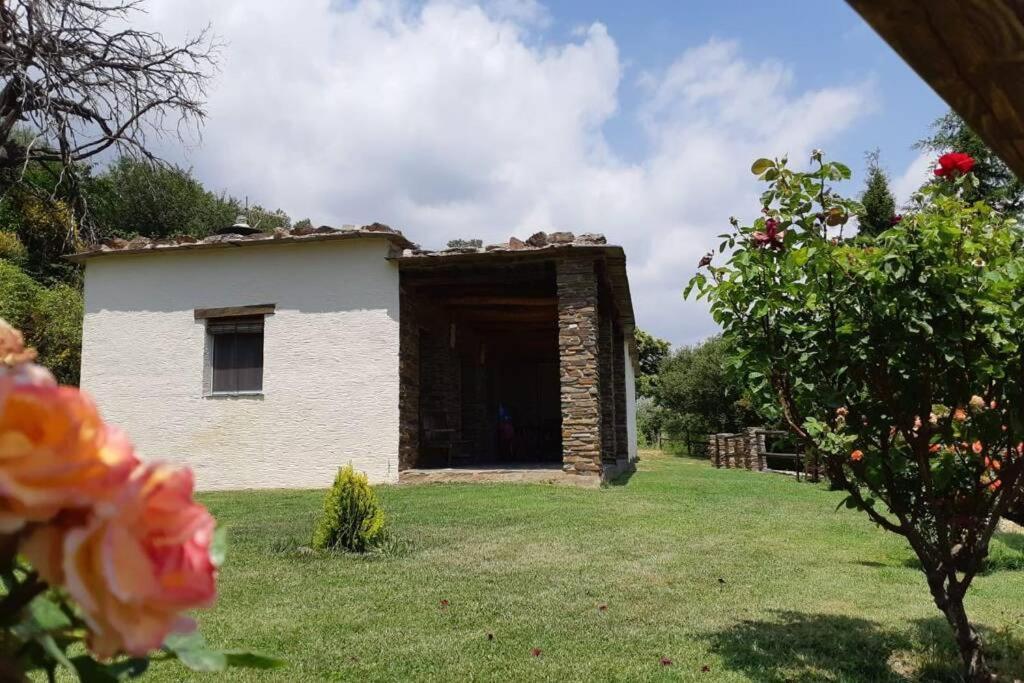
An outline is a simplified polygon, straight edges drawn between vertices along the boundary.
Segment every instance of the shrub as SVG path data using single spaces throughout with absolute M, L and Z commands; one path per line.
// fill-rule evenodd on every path
M 381 541 L 385 527 L 385 518 L 373 488 L 369 485 L 366 475 L 355 471 L 350 464 L 340 469 L 324 500 L 323 511 L 315 526 L 312 539 L 313 547 L 319 549 L 343 549 L 356 552 L 364 552 Z
M 31 316 L 33 306 L 41 289 L 39 284 L 12 262 L 0 260 L 0 317 L 13 326 L 22 329 L 29 335 L 31 334 Z
M 74 287 L 60 283 L 40 291 L 33 305 L 30 339 L 39 352 L 40 362 L 49 368 L 62 384 L 78 385 L 81 356 L 82 326 L 84 307 L 83 294 Z
M 27 257 L 27 251 L 23 243 L 21 242 L 16 233 L 6 230 L 0 230 L 0 258 L 19 266 L 23 265 Z

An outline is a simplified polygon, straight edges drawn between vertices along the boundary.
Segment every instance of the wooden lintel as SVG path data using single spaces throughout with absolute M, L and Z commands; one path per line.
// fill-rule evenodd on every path
M 463 296 L 453 297 L 443 302 L 447 305 L 452 306 L 503 306 L 526 307 L 553 307 L 557 305 L 557 297 L 501 296 L 485 296 Z
M 556 319 L 556 312 L 553 308 L 549 310 L 536 308 L 531 309 L 511 310 L 506 309 L 488 310 L 462 310 L 454 314 L 454 319 L 470 322 L 475 321 L 550 321 L 554 323 Z
M 266 304 L 248 305 L 231 307 L 209 308 L 198 308 L 194 310 L 194 320 L 213 318 L 250 316 L 272 314 L 275 312 L 276 304 Z

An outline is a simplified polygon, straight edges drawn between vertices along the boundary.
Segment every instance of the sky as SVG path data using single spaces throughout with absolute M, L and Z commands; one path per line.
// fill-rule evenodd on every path
M 703 302 L 683 301 L 682 288 L 733 215 L 750 218 L 758 212 L 758 184 L 748 171 L 753 158 L 786 155 L 799 168 L 815 147 L 854 168 L 854 180 L 841 190 L 853 195 L 862 191 L 865 152 L 878 148 L 898 199 L 906 199 L 927 175 L 932 159 L 911 147 L 948 108 L 842 0 L 674 0 L 622 2 L 618 0 L 289 0 L 149 0 L 142 22 L 176 40 L 209 24 L 224 45 L 208 95 L 207 120 L 196 138 L 159 143 L 164 157 L 189 168 L 207 186 L 324 225 L 387 223 L 428 248 L 442 248 L 449 239 L 479 237 L 488 244 L 543 231 L 599 232 L 624 248 L 638 326 L 677 345 L 696 343 L 717 331 Z

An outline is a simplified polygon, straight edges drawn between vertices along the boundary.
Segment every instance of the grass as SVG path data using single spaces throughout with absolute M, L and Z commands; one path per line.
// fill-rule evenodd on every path
M 538 485 L 432 485 L 378 488 L 392 525 L 394 539 L 384 551 L 370 556 L 303 554 L 323 491 L 211 493 L 202 497 L 230 533 L 231 545 L 217 607 L 199 617 L 203 633 L 216 647 L 256 649 L 285 658 L 289 667 L 273 672 L 234 670 L 224 680 L 472 680 L 929 681 L 956 680 L 956 660 L 947 630 L 901 540 L 876 529 L 856 512 L 835 508 L 842 495 L 786 477 L 713 469 L 702 461 L 649 454 L 629 482 L 597 491 Z M 996 665 L 1010 678 L 1024 676 L 1024 573 L 994 570 L 976 580 L 967 607 L 989 636 Z M 164 663 L 151 669 L 151 680 L 186 681 L 182 668 Z

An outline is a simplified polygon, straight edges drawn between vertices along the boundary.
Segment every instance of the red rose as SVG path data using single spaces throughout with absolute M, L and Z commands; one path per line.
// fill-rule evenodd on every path
M 898 224 L 902 221 L 903 217 L 901 214 L 895 214 L 890 217 L 890 225 L 894 226 Z
M 975 161 L 971 156 L 965 153 L 957 152 L 952 152 L 940 156 L 938 161 L 939 167 L 934 170 L 935 175 L 941 177 L 955 177 L 959 175 L 963 175 L 971 171 L 974 165 Z
M 779 222 L 773 218 L 767 218 L 765 221 L 765 231 L 755 231 L 752 236 L 756 246 L 763 248 L 781 249 L 783 246 L 784 231 L 780 229 Z

